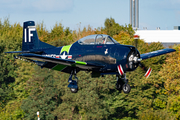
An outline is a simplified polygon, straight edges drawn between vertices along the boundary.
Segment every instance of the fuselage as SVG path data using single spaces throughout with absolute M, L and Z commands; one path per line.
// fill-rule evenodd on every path
M 119 65 L 121 64 L 124 70 L 127 71 L 131 71 L 138 67 L 132 68 L 130 70 L 129 61 L 129 55 L 132 51 L 132 50 L 138 50 L 134 47 L 132 46 L 122 45 L 118 43 L 112 44 L 81 44 L 77 41 L 71 45 L 64 46 L 46 50 L 44 51 L 43 55 L 57 58 L 66 59 L 70 59 L 74 60 L 79 61 L 89 62 L 97 64 L 104 65 L 104 67 L 99 70 L 101 73 L 114 73 L 118 72 L 117 69 L 117 65 Z M 138 53 L 139 55 L 139 52 L 137 51 Z M 96 71 L 96 70 L 97 69 L 93 70 Z

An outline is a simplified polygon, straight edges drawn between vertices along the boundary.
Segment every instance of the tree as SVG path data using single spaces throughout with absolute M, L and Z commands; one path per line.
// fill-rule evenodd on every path
M 34 119 L 36 116 L 36 112 L 39 111 L 40 111 L 40 118 L 43 119 L 54 119 L 54 117 L 51 112 L 54 110 L 61 101 L 58 97 L 61 93 L 58 89 L 57 89 L 55 80 L 53 78 L 53 74 L 47 69 L 39 70 L 41 69 L 36 67 L 36 71 L 38 72 L 34 73 L 34 74 L 31 79 L 27 81 L 27 87 L 26 89 L 31 91 L 29 96 L 24 100 L 21 106 L 25 113 L 25 118 L 28 119 Z
M 180 80 L 180 63 L 179 65 L 180 57 L 180 46 L 176 46 L 175 49 L 178 51 L 174 53 L 169 55 L 167 61 L 166 59 L 166 64 L 164 64 L 160 72 L 159 73 L 160 76 L 158 80 L 161 81 L 163 81 L 165 89 L 166 90 L 162 93 L 168 95 L 167 106 L 167 110 L 173 112 L 176 116 L 177 120 L 178 119 L 180 118 L 180 101 L 179 103 L 180 97 L 180 84 L 179 86 Z
M 57 71 L 52 71 L 45 68 L 41 69 L 41 68 L 30 63 L 18 60 L 14 60 L 14 55 L 3 53 L 7 51 L 12 51 L 21 50 L 22 38 L 22 27 L 17 23 L 10 25 L 9 21 L 5 19 L 4 23 L 0 22 L 0 81 L 0 119 L 37 119 L 36 112 L 40 110 L 40 118 L 43 119 L 96 119 L 112 119 L 116 120 L 123 119 L 145 119 L 143 118 L 151 119 L 175 119 L 173 118 L 179 119 L 180 98 L 179 93 L 180 85 L 179 77 L 180 68 L 179 64 L 180 56 L 179 52 L 180 46 L 175 47 L 178 52 L 168 55 L 164 55 L 141 61 L 143 63 L 148 67 L 153 69 L 151 76 L 147 79 L 142 76 L 146 73 L 141 68 L 137 68 L 137 70 L 126 74 L 131 87 L 131 91 L 128 95 L 115 90 L 116 75 L 97 78 L 91 78 L 91 72 L 87 73 L 82 71 L 77 74 L 78 78 L 79 90 L 77 94 L 71 93 L 68 87 L 68 82 L 69 74 L 64 73 Z M 70 44 L 85 36 L 92 34 L 108 34 L 114 37 L 119 42 L 122 44 L 134 45 L 133 35 L 134 31 L 131 25 L 122 26 L 115 22 L 114 18 L 107 18 L 105 21 L 105 27 L 103 28 L 92 29 L 90 25 L 82 30 L 72 31 L 68 28 L 64 29 L 62 24 L 56 24 L 50 32 L 47 31 L 43 23 L 37 25 L 37 30 L 39 37 L 42 41 L 50 43 L 56 46 L 61 46 Z M 138 40 L 138 49 L 141 54 L 161 49 L 163 49 L 162 43 L 153 43 L 149 45 L 142 40 Z
M 123 31 L 129 34 L 132 39 L 133 37 L 135 32 L 134 31 L 131 25 L 130 24 L 128 25 L 122 26 L 124 25 L 119 25 L 118 22 L 117 24 L 113 18 L 106 18 L 105 22 L 104 23 L 104 27 L 105 25 L 104 29 L 108 35 L 113 36 L 113 35 L 117 35 L 121 32 Z

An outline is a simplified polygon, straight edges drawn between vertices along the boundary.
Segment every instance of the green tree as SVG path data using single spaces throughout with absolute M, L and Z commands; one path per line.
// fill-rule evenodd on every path
M 124 25 L 119 25 L 118 22 L 117 24 L 113 18 L 106 18 L 105 22 L 104 23 L 104 27 L 105 25 L 104 29 L 108 35 L 113 36 L 113 35 L 117 35 L 121 32 L 123 31 L 129 34 L 132 39 L 134 34 L 135 33 L 131 25 L 130 24 L 128 25 L 122 26 Z
M 160 56 L 141 61 L 148 67 L 151 67 L 153 70 L 150 77 L 147 79 L 142 76 L 146 73 L 141 68 L 137 68 L 137 70 L 126 74 L 131 87 L 131 91 L 128 95 L 115 90 L 116 76 L 108 76 L 97 78 L 91 78 L 91 72 L 87 73 L 82 71 L 77 74 L 79 81 L 78 80 L 79 90 L 77 94 L 72 94 L 67 86 L 68 82 L 69 74 L 64 73 L 57 71 L 51 71 L 47 69 L 41 68 L 30 63 L 19 60 L 14 60 L 14 55 L 10 54 L 3 54 L 7 51 L 20 51 L 22 42 L 22 28 L 20 24 L 16 23 L 11 25 L 8 19 L 4 19 L 4 23 L 0 21 L 0 95 L 0 119 L 37 119 L 36 112 L 40 110 L 40 118 L 43 119 L 93 119 L 115 119 L 113 120 L 126 119 L 130 120 L 133 119 L 179 119 L 180 98 L 179 93 L 179 77 L 180 67 L 179 65 L 180 55 L 179 51 L 180 47 L 176 45 L 175 49 L 178 51 L 173 54 Z M 47 31 L 43 22 L 37 25 L 37 30 L 40 40 L 56 46 L 61 46 L 70 44 L 85 36 L 93 34 L 107 34 L 114 37 L 119 42 L 122 44 L 134 45 L 133 35 L 135 35 L 131 25 L 120 25 L 112 18 L 107 18 L 105 21 L 105 27 L 101 28 L 93 29 L 90 25 L 82 30 L 81 29 L 72 31 L 68 27 L 64 29 L 63 25 L 57 22 L 51 31 Z M 164 49 L 161 43 L 146 44 L 143 40 L 138 40 L 138 49 L 141 54 L 161 49 Z

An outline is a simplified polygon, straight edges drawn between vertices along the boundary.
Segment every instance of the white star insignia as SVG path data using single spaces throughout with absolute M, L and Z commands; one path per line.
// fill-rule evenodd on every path
M 65 55 L 65 51 L 62 56 L 61 54 L 61 58 L 63 59 L 66 59 L 67 55 Z

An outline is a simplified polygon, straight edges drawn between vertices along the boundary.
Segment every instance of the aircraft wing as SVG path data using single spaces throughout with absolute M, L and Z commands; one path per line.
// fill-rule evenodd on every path
M 28 59 L 33 59 L 42 61 L 54 63 L 67 66 L 74 67 L 78 67 L 82 69 L 86 69 L 90 70 L 96 68 L 103 68 L 104 66 L 102 65 L 91 63 L 80 61 L 66 59 L 56 58 L 51 57 L 47 56 L 43 55 L 45 56 L 41 55 L 28 53 L 24 53 L 24 54 L 17 55 L 20 57 L 24 57 Z
M 140 57 L 142 60 L 146 59 L 157 56 L 168 53 L 176 51 L 175 49 L 165 48 L 167 49 L 163 49 L 151 52 L 143 54 L 140 55 Z

